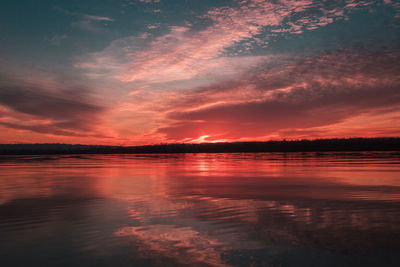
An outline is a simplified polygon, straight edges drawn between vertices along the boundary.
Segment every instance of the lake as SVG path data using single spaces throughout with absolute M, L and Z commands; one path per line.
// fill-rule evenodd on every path
M 87 155 L 0 156 L 0 252 L 1 266 L 400 266 L 400 152 L 342 152 L 338 153 L 248 153 L 212 154 Z

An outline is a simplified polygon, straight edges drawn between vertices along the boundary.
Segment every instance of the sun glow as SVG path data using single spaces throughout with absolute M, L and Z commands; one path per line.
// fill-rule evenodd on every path
M 189 140 L 191 139 L 187 139 L 183 140 L 183 142 L 194 143 L 219 143 L 232 141 L 233 140 L 223 139 L 213 139 L 211 138 L 215 137 L 219 135 L 203 135 L 195 139 Z
M 210 137 L 210 135 L 203 135 L 199 137 L 199 138 L 191 140 L 190 143 L 201 143 L 208 142 L 206 139 Z

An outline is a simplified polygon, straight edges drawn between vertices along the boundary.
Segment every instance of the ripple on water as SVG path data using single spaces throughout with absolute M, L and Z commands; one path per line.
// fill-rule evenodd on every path
M 400 262 L 399 250 L 400 246 L 400 157 L 389 153 L 376 152 L 372 153 L 325 153 L 321 155 L 294 153 L 167 155 L 114 155 L 23 157 L 0 160 L 0 255 L 6 266 L 48 265 L 61 266 L 130 266 L 135 263 L 139 266 L 291 266 L 295 265 L 344 266 L 390 266 Z

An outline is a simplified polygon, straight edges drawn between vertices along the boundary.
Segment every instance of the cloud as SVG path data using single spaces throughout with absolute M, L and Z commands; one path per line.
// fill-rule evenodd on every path
M 151 30 L 152 29 L 156 29 L 160 27 L 160 23 L 155 23 L 157 24 L 148 25 L 147 28 Z
M 57 127 L 57 125 L 54 125 L 50 123 L 37 124 L 31 125 L 26 125 L 14 123 L 0 121 L 0 125 L 10 129 L 22 130 L 31 131 L 44 134 L 48 134 L 66 136 L 83 137 L 83 136 L 87 137 L 89 135 L 79 134 L 75 133 L 75 132 L 68 130 L 64 130 Z
M 72 16 L 77 18 L 77 20 L 71 23 L 71 26 L 94 32 L 99 32 L 104 30 L 104 26 L 107 26 L 107 24 L 114 21 L 114 19 L 110 17 L 85 14 L 82 13 L 72 12 L 63 8 L 56 6 L 54 9 L 64 14 Z
M 340 20 L 349 19 L 352 12 L 363 9 L 370 11 L 375 1 L 313 1 L 309 0 L 293 1 L 286 0 L 274 1 L 242 0 L 229 5 L 212 9 L 194 19 L 205 23 L 173 25 L 160 34 L 164 28 L 156 31 L 149 29 L 144 33 L 115 40 L 104 50 L 82 56 L 74 66 L 83 71 L 91 78 L 110 79 L 130 87 L 129 101 L 131 117 L 146 115 L 146 121 L 158 129 L 152 133 L 156 140 L 161 134 L 170 141 L 191 140 L 255 139 L 292 133 L 316 135 L 334 131 L 327 126 L 342 123 L 362 114 L 377 112 L 386 103 L 393 105 L 397 104 L 397 76 L 392 72 L 399 69 L 390 58 L 399 56 L 387 51 L 375 54 L 371 52 L 346 50 L 319 55 L 267 54 L 253 53 L 251 49 L 265 47 L 277 36 L 284 38 L 321 28 Z M 378 67 L 373 67 L 373 61 L 378 61 L 385 73 Z
M 315 3 L 310 0 L 292 1 L 286 0 L 276 1 L 243 0 L 236 5 L 214 8 L 198 18 L 211 21 L 211 25 L 201 30 L 196 30 L 189 24 L 178 26 L 170 26 L 168 32 L 156 38 L 149 34 L 141 36 L 129 37 L 114 40 L 109 46 L 102 51 L 91 54 L 77 62 L 76 67 L 84 69 L 91 75 L 112 77 L 124 82 L 141 82 L 150 84 L 210 77 L 214 76 L 222 67 L 228 73 L 235 75 L 240 72 L 243 66 L 250 67 L 259 62 L 260 58 L 256 56 L 244 57 L 239 50 L 229 56 L 228 49 L 235 49 L 239 43 L 243 43 L 245 51 L 250 50 L 253 45 L 264 46 L 268 44 L 269 38 L 280 32 L 287 34 L 298 34 L 308 30 L 313 30 L 331 23 L 338 19 L 346 18 L 346 13 L 360 6 L 344 2 L 339 5 L 332 7 L 323 3 Z M 237 70 L 239 61 L 241 69 Z
M 105 28 L 108 24 L 109 23 L 114 21 L 115 20 L 110 17 L 102 16 L 91 15 L 78 13 L 73 13 L 65 11 L 64 10 L 65 13 L 73 15 L 78 17 L 78 20 L 71 23 L 71 26 L 74 27 L 79 28 L 83 30 L 94 32 L 101 32 L 105 30 Z
M 158 3 L 161 1 L 159 0 L 139 0 L 140 2 L 149 3 Z
M 89 94 L 89 90 L 85 87 L 73 84 L 68 84 L 46 80 L 20 79 L 7 77 L 1 73 L 0 92 L 0 105 L 5 115 L 0 120 L 1 125 L 9 128 L 32 131 L 40 133 L 47 133 L 55 135 L 76 136 L 85 136 L 92 135 L 95 131 L 96 125 L 100 120 L 100 115 L 106 110 L 101 106 L 94 103 Z
M 158 129 L 158 133 L 164 134 L 168 139 L 177 141 L 186 138 L 196 139 L 204 135 L 220 139 L 248 137 L 255 138 L 269 135 L 282 130 L 305 129 L 335 124 L 362 114 L 374 114 L 390 108 L 400 114 L 399 106 L 400 102 L 399 53 L 389 53 L 384 51 L 380 53 L 341 51 L 315 56 L 295 59 L 291 64 L 276 66 L 266 65 L 255 68 L 252 75 L 246 74 L 237 79 L 224 82 L 207 87 L 199 88 L 183 96 L 179 105 L 168 113 L 167 117 L 171 122 Z M 244 95 L 242 100 L 236 96 Z
M 114 21 L 113 19 L 109 17 L 99 16 L 89 15 L 86 14 L 82 16 L 88 20 L 95 21 Z
M 51 38 L 49 40 L 52 45 L 57 46 L 61 44 L 63 40 L 67 39 L 68 37 L 68 35 L 64 34 L 58 35 L 60 34 L 57 34 L 55 35 Z

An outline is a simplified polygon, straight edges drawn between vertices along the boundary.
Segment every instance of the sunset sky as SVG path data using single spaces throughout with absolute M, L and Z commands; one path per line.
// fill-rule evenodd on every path
M 185 142 L 235 141 L 346 137 L 400 136 L 400 0 L 337 0 L 333 1 L 319 0 L 102 0 L 2 0 L 0 6 L 0 143 L 68 143 L 130 145 Z

